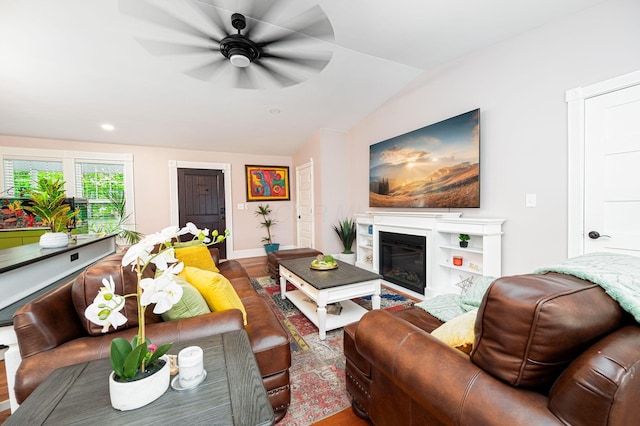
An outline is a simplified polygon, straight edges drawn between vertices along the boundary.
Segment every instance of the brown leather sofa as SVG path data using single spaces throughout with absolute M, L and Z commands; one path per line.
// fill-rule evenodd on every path
M 569 275 L 549 273 L 541 275 L 525 275 L 499 278 L 490 286 L 481 303 L 475 325 L 475 339 L 470 356 L 447 345 L 428 334 L 442 323 L 422 309 L 414 308 L 392 313 L 380 310 L 368 312 L 359 322 L 345 328 L 346 384 L 355 413 L 377 425 L 636 425 L 640 415 L 640 325 L 597 285 Z
M 103 259 L 86 269 L 76 280 L 84 280 L 75 286 L 73 280 L 27 304 L 18 310 L 14 316 L 14 326 L 22 360 L 16 373 L 15 392 L 18 403 L 23 402 L 36 387 L 55 369 L 64 366 L 109 357 L 110 343 L 114 337 L 132 338 L 137 331 L 135 316 L 125 315 L 135 320 L 127 321 L 126 328 L 107 334 L 89 335 L 83 323 L 88 320 L 78 315 L 72 298 L 91 300 L 98 292 L 90 289 L 99 288 L 102 278 L 113 276 L 117 292 L 122 287 L 135 288 L 136 276 L 128 267 L 121 268 L 121 254 L 115 254 Z M 241 299 L 247 314 L 246 330 L 261 373 L 265 387 L 277 421 L 284 417 L 290 402 L 289 369 L 291 362 L 290 343 L 286 332 L 270 307 L 257 293 L 250 281 L 246 271 L 239 262 L 232 260 L 219 262 L 217 249 L 213 249 L 212 254 L 220 271 L 231 283 Z M 185 341 L 243 328 L 242 312 L 236 309 L 165 322 L 149 308 L 146 312 L 146 334 L 156 344 Z M 135 299 L 128 299 L 133 305 L 124 308 L 135 310 Z M 90 295 L 78 294 L 84 288 Z

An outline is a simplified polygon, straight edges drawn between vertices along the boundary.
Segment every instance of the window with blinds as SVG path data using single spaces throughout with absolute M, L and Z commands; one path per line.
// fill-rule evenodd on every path
M 127 218 L 127 226 L 135 230 L 133 170 L 133 156 L 128 154 L 68 151 L 49 149 L 37 149 L 14 147 L 0 147 L 0 179 L 0 199 L 25 198 L 40 177 L 45 177 L 64 180 L 68 197 L 83 198 L 87 200 L 87 209 L 82 208 L 81 219 L 84 223 L 85 232 L 96 233 L 100 232 L 111 233 L 119 231 L 123 225 L 120 221 L 121 217 Z M 120 200 L 120 206 L 113 204 L 113 200 Z M 125 210 L 124 200 L 128 200 Z
M 57 161 L 18 159 L 4 159 L 3 164 L 4 186 L 2 196 L 7 197 L 14 197 L 21 198 L 26 197 L 30 190 L 35 187 L 39 178 L 44 177 L 64 180 L 63 171 L 63 161 Z
M 117 210 L 113 204 L 113 200 L 123 200 L 125 196 L 125 168 L 123 164 L 87 161 L 75 161 L 75 176 L 76 196 L 88 199 L 87 217 L 89 232 L 113 232 L 117 228 L 119 221 Z

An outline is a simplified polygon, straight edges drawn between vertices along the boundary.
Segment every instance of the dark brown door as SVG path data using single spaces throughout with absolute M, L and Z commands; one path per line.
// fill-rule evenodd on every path
M 188 222 L 193 222 L 199 229 L 207 228 L 212 231 L 217 229 L 222 234 L 226 228 L 225 209 L 224 175 L 222 170 L 197 169 L 190 169 L 178 168 L 179 225 L 181 228 Z M 220 251 L 220 258 L 226 258 L 226 241 L 217 245 Z

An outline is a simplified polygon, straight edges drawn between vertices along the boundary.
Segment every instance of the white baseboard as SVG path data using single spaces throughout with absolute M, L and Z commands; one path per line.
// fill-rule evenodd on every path
M 256 248 L 258 249 L 239 250 L 235 250 L 229 258 L 234 259 L 254 257 L 265 256 L 266 254 L 263 248 Z M 296 248 L 295 246 L 281 246 L 279 249 L 284 250 Z

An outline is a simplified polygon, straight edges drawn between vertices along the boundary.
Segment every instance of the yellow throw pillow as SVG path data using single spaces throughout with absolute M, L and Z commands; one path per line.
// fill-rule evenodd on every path
M 180 261 L 184 263 L 185 267 L 188 266 L 194 267 L 208 271 L 219 272 L 219 269 L 217 268 L 209 250 L 205 245 L 201 244 L 183 247 L 177 247 L 174 249 L 176 258 Z
M 457 349 L 468 354 L 470 353 L 473 346 L 474 338 L 474 327 L 477 314 L 477 309 L 473 309 L 446 322 L 431 332 L 432 336 Z
M 206 301 L 209 308 L 213 311 L 222 311 L 230 309 L 238 309 L 242 311 L 245 326 L 247 323 L 247 318 L 246 311 L 240 299 L 228 279 L 219 273 L 188 266 L 184 268 L 184 275 L 187 281 L 197 289 Z

